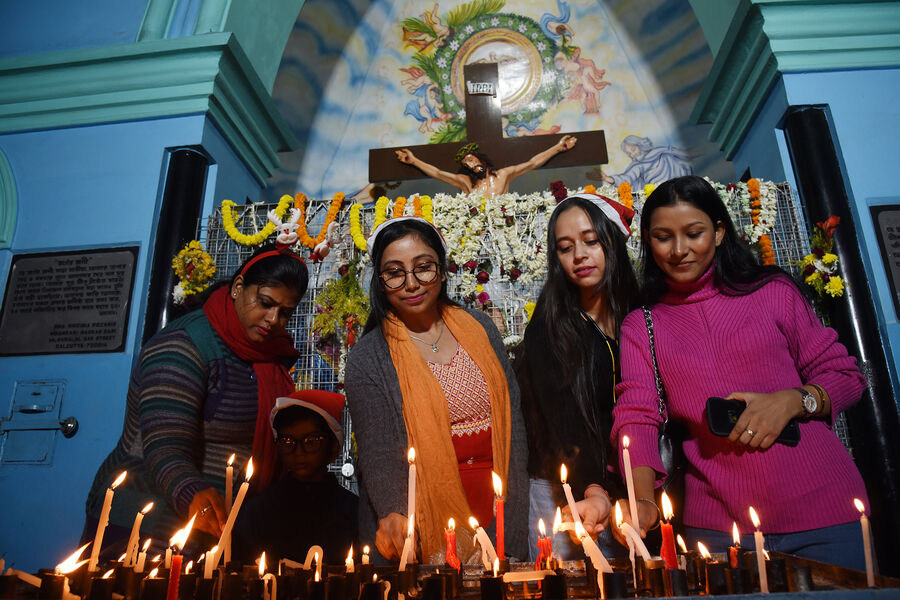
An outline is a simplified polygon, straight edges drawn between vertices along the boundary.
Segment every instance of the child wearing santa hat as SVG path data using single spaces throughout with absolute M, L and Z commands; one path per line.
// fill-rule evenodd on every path
M 283 473 L 278 481 L 244 503 L 236 522 L 233 534 L 234 558 L 250 564 L 265 550 L 268 564 L 286 557 L 301 563 L 312 545 L 322 546 L 327 563 L 339 564 L 347 555 L 352 544 L 358 551 L 357 496 L 340 485 L 327 466 L 339 456 L 343 438 L 341 423 L 344 403 L 344 395 L 320 390 L 302 390 L 277 399 L 270 417 L 270 421 Z

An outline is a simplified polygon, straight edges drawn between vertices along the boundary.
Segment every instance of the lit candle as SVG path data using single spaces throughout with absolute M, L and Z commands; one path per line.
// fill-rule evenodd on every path
M 678 557 L 679 563 L 679 568 L 683 570 L 687 570 L 687 558 L 688 550 L 685 542 L 681 535 L 677 533 L 676 537 L 676 541 L 680 550 L 682 554 Z
M 309 548 L 303 565 L 303 569 L 309 571 L 312 567 L 314 561 L 316 564 L 317 570 L 320 570 L 319 565 L 319 556 L 323 556 L 324 552 L 321 546 L 317 545 L 314 545 Z
M 227 462 L 225 480 L 225 506 L 226 518 L 230 513 L 232 508 L 233 482 L 234 477 L 232 464 L 237 456 L 233 453 L 229 458 Z M 224 540 L 224 555 L 226 564 L 231 561 L 231 543 L 229 534 Z
M 629 551 L 629 558 L 632 567 L 633 581 L 635 589 L 637 589 L 637 573 L 635 557 L 635 549 L 634 542 L 631 536 L 627 535 L 624 535 Z M 621 530 L 624 522 L 623 514 L 620 503 L 616 502 L 614 507 L 615 521 L 616 526 Z
M 496 549 L 499 558 L 505 558 L 504 529 L 504 504 L 502 482 L 498 474 L 492 471 L 492 477 L 495 496 L 495 506 L 496 538 L 497 542 Z
M 166 569 L 170 569 L 172 565 L 172 551 L 171 547 L 166 548 L 164 558 L 164 566 Z
M 626 484 L 632 526 L 636 529 L 640 529 L 640 524 L 638 518 L 638 512 L 635 494 L 629 447 L 630 441 L 627 435 L 622 436 L 622 450 L 623 468 L 625 472 Z
M 860 513 L 860 523 L 862 532 L 865 562 L 867 578 L 867 587 L 875 587 L 875 578 L 872 553 L 870 525 L 869 520 L 865 513 L 865 507 L 861 500 L 855 498 L 853 502 Z
M 622 513 L 619 502 L 616 502 L 616 519 L 620 529 L 627 539 L 631 539 L 634 545 L 635 549 L 645 561 L 651 560 L 651 556 L 642 539 L 635 529 L 629 523 L 625 522 Z M 621 523 L 619 523 L 620 517 L 621 519 Z
M 540 570 L 546 563 L 549 567 L 549 561 L 550 557 L 547 548 L 547 542 L 549 539 L 546 535 L 546 530 L 544 522 L 540 517 L 538 522 L 539 536 L 537 542 L 537 546 L 539 553 L 535 566 L 535 570 Z
M 319 550 L 314 553 L 314 560 L 316 565 L 315 574 L 315 581 L 321 581 L 321 563 Z
M 77 569 L 88 561 L 88 559 L 81 560 L 81 556 L 90 543 L 91 542 L 82 546 L 55 567 L 55 574 L 60 575 L 65 575 Z
M 399 564 L 399 570 L 404 571 L 407 564 L 410 560 L 411 555 L 414 555 L 413 545 L 414 533 L 414 523 L 412 519 L 408 519 L 407 535 L 405 539 Z
M 482 551 L 482 560 L 485 570 L 489 571 L 494 560 L 498 558 L 495 550 L 491 542 L 484 529 L 480 526 L 475 518 L 470 516 L 469 521 L 470 526 L 475 530 L 476 536 L 476 541 L 481 545 Z
M 552 530 L 554 536 L 560 531 L 562 524 L 561 509 L 557 505 Z M 548 553 L 552 559 L 553 558 L 552 553 L 553 553 L 552 540 L 549 536 L 547 540 Z
M 458 571 L 461 569 L 461 562 L 458 557 L 457 552 L 457 548 L 455 528 L 455 520 L 451 517 L 448 521 L 448 527 L 445 531 L 446 549 L 446 564 Z
M 265 551 L 260 555 L 258 572 L 263 584 L 263 600 L 275 600 L 277 596 L 277 580 L 274 574 L 266 572 Z
M 223 552 L 223 543 L 230 535 L 236 518 L 249 487 L 249 481 L 252 476 L 253 471 L 252 458 L 247 462 L 245 481 L 241 484 L 236 497 L 234 505 L 229 513 L 226 523 L 219 540 L 218 548 L 213 560 L 213 569 L 216 568 Z
M 713 559 L 707 548 L 700 542 L 698 542 L 698 548 L 703 560 L 705 569 L 704 570 L 705 575 L 706 595 L 720 595 L 728 592 L 728 585 L 725 564 Z
M 351 544 L 351 546 L 348 555 L 344 562 L 345 562 L 345 569 L 346 573 L 355 573 L 355 568 L 353 556 L 353 548 Z
M 660 525 L 662 541 L 660 553 L 666 564 L 667 569 L 678 569 L 673 528 L 670 522 L 674 514 L 671 502 L 667 494 L 663 491 L 661 495 L 662 512 L 665 520 Z
M 361 559 L 361 563 L 364 565 L 368 565 L 370 562 L 369 551 L 370 553 L 370 548 L 368 545 L 364 545 L 363 551 Z
M 139 541 L 140 526 L 144 517 L 153 507 L 154 503 L 150 502 L 140 511 L 136 515 L 127 545 L 124 557 L 124 566 L 132 566 L 136 563 Z
M 88 566 L 88 571 L 97 571 L 99 567 L 99 556 L 106 527 L 108 523 L 110 510 L 115 488 L 120 485 L 127 475 L 127 471 L 123 471 L 115 480 L 107 490 L 99 519 L 91 553 Z
M 187 540 L 196 518 L 196 513 L 190 520 L 185 528 L 179 530 L 170 540 L 170 547 L 167 551 L 167 560 L 171 560 L 169 577 L 166 600 L 178 600 L 178 589 L 181 576 L 183 557 L 181 551 L 187 543 Z M 174 556 L 170 558 L 168 552 L 174 549 Z
M 760 586 L 760 593 L 769 593 L 768 586 L 767 575 L 765 566 L 764 545 L 764 538 L 762 533 L 759 528 L 760 521 L 754 508 L 751 506 L 749 510 L 751 520 L 755 528 L 754 537 Z
M 416 479 L 415 449 L 411 446 L 408 451 L 408 503 L 407 508 L 408 526 L 407 536 L 401 554 L 399 569 L 404 570 L 410 559 L 410 554 L 414 554 L 413 547 L 413 543 L 415 527 L 415 501 Z
M 567 469 L 564 463 L 562 464 L 560 470 L 560 477 L 565 496 L 572 515 L 573 521 L 577 524 L 581 524 L 581 520 L 580 515 L 576 507 L 574 497 L 571 490 L 571 486 L 567 482 Z
M 144 569 L 147 557 L 147 550 L 150 545 L 152 539 L 148 538 L 143 545 L 141 550 L 138 555 L 137 561 L 134 572 L 137 573 L 142 573 Z
M 598 547 L 590 536 L 586 531 L 581 523 L 576 523 L 576 534 L 581 542 L 586 555 L 589 557 L 595 569 L 598 573 L 603 572 L 612 572 L 612 568 Z
M 208 579 L 212 578 L 215 569 L 214 565 L 215 555 L 218 549 L 218 546 L 213 546 L 209 551 L 205 553 L 204 558 L 204 578 Z
M 729 566 L 734 569 L 742 567 L 740 563 L 741 555 L 740 533 L 736 522 L 733 522 L 733 528 L 732 532 L 733 536 L 733 545 L 729 547 Z

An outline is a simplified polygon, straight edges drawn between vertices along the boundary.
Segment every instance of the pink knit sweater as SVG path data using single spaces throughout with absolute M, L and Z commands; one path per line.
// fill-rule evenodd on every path
M 686 423 L 690 432 L 683 449 L 690 464 L 685 483 L 685 525 L 730 532 L 734 521 L 744 533 L 752 530 L 747 508 L 754 505 L 765 531 L 773 533 L 797 532 L 850 522 L 860 517 L 851 501 L 858 497 L 868 505 L 863 482 L 849 455 L 826 421 L 801 421 L 801 443 L 793 448 L 778 443 L 766 450 L 752 450 L 709 433 L 704 412 L 707 397 L 725 397 L 735 391 L 769 393 L 813 382 L 823 387 L 831 398 L 833 416 L 859 400 L 864 386 L 863 377 L 832 329 L 824 327 L 796 288 L 786 281 L 773 281 L 747 296 L 726 295 L 713 285 L 713 268 L 699 280 L 685 287 L 670 281 L 670 291 L 652 310 L 659 367 L 668 396 L 670 418 Z M 618 384 L 612 440 L 615 447 L 622 435 L 629 435 L 632 466 L 649 466 L 662 473 L 657 444 L 658 408 L 644 316 L 639 309 L 626 317 L 621 332 L 622 383 Z

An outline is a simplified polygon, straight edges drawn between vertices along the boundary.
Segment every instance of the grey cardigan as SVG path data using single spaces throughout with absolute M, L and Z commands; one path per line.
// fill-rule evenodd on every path
M 402 398 L 397 374 L 390 356 L 388 345 L 381 330 L 377 328 L 364 335 L 353 348 L 348 357 L 345 374 L 345 391 L 357 443 L 359 459 L 359 531 L 361 543 L 374 541 L 379 520 L 391 513 L 405 514 L 408 488 L 407 437 L 402 412 Z M 511 448 L 505 512 L 505 541 L 507 555 L 523 559 L 527 557 L 527 527 L 529 504 L 529 486 L 527 472 L 527 444 L 517 382 L 500 335 L 489 316 L 482 311 L 467 310 L 484 328 L 506 374 L 511 405 Z M 493 524 L 487 530 L 493 540 Z

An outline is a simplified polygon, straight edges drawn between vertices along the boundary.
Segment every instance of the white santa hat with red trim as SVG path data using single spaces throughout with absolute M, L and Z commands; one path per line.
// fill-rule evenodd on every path
M 274 425 L 275 417 L 281 410 L 293 406 L 299 406 L 310 410 L 322 416 L 340 444 L 344 441 L 341 424 L 345 399 L 342 394 L 321 390 L 310 389 L 297 391 L 288 396 L 277 398 L 270 415 L 270 424 L 274 436 L 278 437 Z

